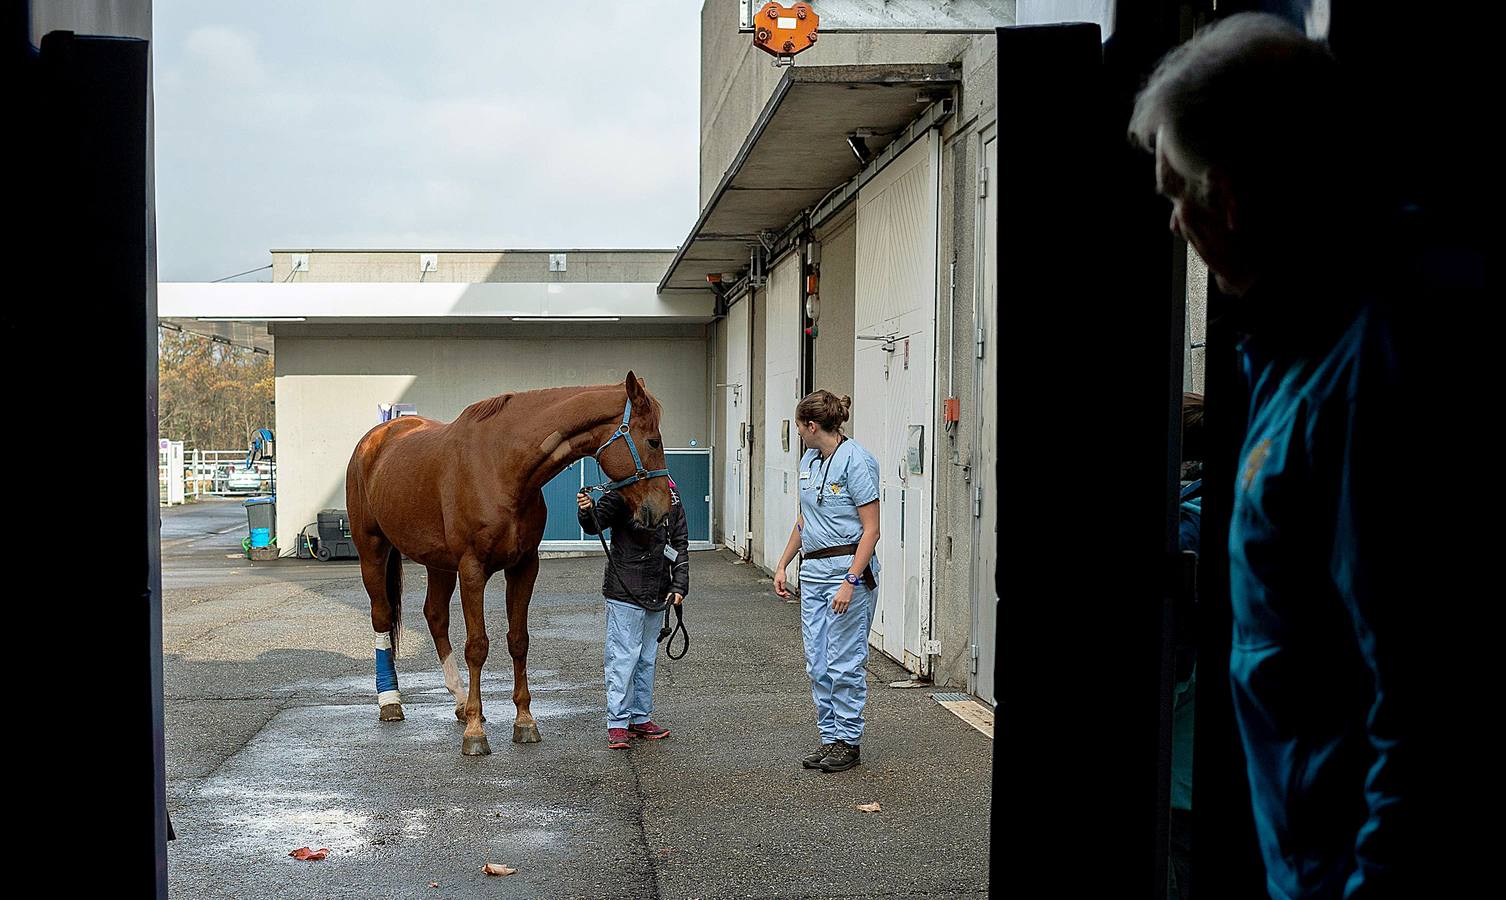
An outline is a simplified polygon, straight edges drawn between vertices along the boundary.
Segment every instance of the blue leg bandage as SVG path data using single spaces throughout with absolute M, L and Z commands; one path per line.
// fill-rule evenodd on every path
M 378 705 L 397 704 L 401 703 L 395 666 L 395 657 L 390 632 L 376 633 L 375 658 L 376 682 Z

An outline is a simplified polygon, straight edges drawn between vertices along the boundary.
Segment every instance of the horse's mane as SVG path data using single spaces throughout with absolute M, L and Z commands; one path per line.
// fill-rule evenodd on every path
M 468 406 L 457 419 L 465 419 L 478 422 L 487 420 L 503 410 L 503 409 L 515 396 L 514 392 L 509 392 L 479 401 Z
M 536 399 L 558 403 L 563 397 L 573 396 L 587 391 L 620 389 L 621 385 L 611 384 L 548 388 L 517 392 L 509 392 L 478 401 L 465 408 L 456 421 L 465 420 L 476 422 L 486 421 L 501 412 L 510 404 Z M 660 410 L 655 400 L 656 413 Z

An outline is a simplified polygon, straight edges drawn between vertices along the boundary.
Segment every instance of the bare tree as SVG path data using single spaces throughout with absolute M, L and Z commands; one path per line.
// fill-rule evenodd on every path
M 274 373 L 271 357 L 188 333 L 159 329 L 159 432 L 162 438 L 183 441 L 187 449 L 239 449 L 247 446 L 252 430 L 272 424 Z

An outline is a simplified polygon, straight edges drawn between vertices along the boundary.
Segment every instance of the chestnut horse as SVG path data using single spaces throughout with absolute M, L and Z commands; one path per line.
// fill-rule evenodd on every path
M 483 615 L 486 583 L 498 570 L 506 573 L 507 640 L 514 667 L 514 743 L 532 743 L 541 740 L 531 710 L 526 674 L 528 606 L 539 567 L 538 550 L 548 516 L 541 488 L 570 464 L 593 454 L 641 524 L 653 525 L 667 514 L 671 501 L 659 428 L 661 408 L 631 371 L 623 384 L 557 388 L 504 394 L 472 404 L 450 423 L 408 415 L 375 426 L 358 442 L 347 470 L 347 509 L 375 631 L 378 702 L 382 722 L 404 718 L 394 665 L 401 622 L 402 556 L 428 568 L 425 614 L 458 718 L 466 722 L 462 746 L 465 756 L 490 753 L 483 725 L 481 673 L 490 648 Z M 468 693 L 463 694 L 449 636 L 449 605 L 458 579 L 466 630 L 465 657 L 470 676 Z

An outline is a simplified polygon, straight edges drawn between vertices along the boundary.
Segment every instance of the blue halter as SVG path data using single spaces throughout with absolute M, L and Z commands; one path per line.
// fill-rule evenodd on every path
M 625 439 L 635 466 L 635 473 L 625 478 L 588 487 L 584 490 L 614 490 L 639 481 L 668 476 L 669 472 L 668 468 L 650 471 L 645 469 L 639 453 L 629 430 L 631 411 L 631 397 L 625 405 L 622 423 L 612 435 L 592 456 L 601 466 L 600 455 L 616 440 Z M 600 468 L 605 475 L 605 467 Z

